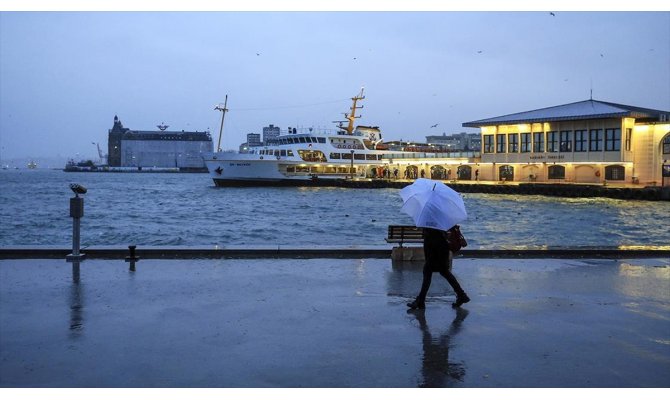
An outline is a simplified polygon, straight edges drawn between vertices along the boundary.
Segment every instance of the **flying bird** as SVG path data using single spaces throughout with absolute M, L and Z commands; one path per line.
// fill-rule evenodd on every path
M 260 56 L 260 53 L 256 53 L 257 56 Z
M 553 12 L 548 13 L 550 14 L 550 15 L 555 17 L 555 13 Z
M 482 53 L 482 50 L 480 50 L 476 52 L 479 54 Z
M 602 54 L 599 55 L 602 57 L 604 57 L 604 55 Z
M 430 127 L 431 128 L 436 128 L 439 124 L 440 123 L 436 124 L 435 124 Z

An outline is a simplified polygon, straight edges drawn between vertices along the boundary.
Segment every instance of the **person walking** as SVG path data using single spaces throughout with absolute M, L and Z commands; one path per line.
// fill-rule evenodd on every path
M 449 250 L 448 239 L 448 235 L 446 231 L 430 228 L 423 228 L 423 246 L 425 257 L 425 262 L 423 270 L 423 280 L 420 292 L 414 301 L 406 304 L 411 309 L 425 309 L 425 301 L 432 279 L 432 273 L 437 272 L 445 278 L 456 293 L 456 300 L 452 305 L 453 308 L 458 308 L 463 304 L 468 303 L 470 299 L 450 270 L 451 265 L 453 261 L 453 253 Z

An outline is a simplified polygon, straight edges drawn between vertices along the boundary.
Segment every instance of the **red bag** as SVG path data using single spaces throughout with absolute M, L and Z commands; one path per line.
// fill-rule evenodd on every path
M 462 247 L 467 247 L 467 242 L 460 230 L 459 225 L 455 225 L 447 231 L 447 237 L 446 237 L 450 251 L 455 253 L 459 251 Z

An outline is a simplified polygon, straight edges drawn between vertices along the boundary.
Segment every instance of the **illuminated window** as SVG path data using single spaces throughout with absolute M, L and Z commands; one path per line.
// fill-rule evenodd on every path
M 560 151 L 563 152 L 572 152 L 572 131 L 561 131 L 560 134 Z
M 526 153 L 531 151 L 531 134 L 529 133 L 521 133 L 521 151 L 522 153 Z
M 547 132 L 547 152 L 558 152 L 559 148 L 558 143 L 559 143 L 558 138 L 558 132 L 554 131 L 549 131 L 551 132 Z
M 605 151 L 619 151 L 621 142 L 621 133 L 620 129 L 616 128 L 617 129 L 605 129 Z
M 670 135 L 668 135 L 663 141 L 663 154 L 670 154 Z
M 586 130 L 575 130 L 574 133 L 574 140 L 575 144 L 574 149 L 575 152 L 583 152 L 587 151 L 587 143 L 588 141 L 587 134 Z
M 608 180 L 625 180 L 625 169 L 623 166 L 615 165 L 611 165 L 613 166 L 609 166 L 605 167 L 605 179 Z
M 537 153 L 540 153 L 545 151 L 544 140 L 544 136 L 543 132 L 537 132 L 533 133 L 533 135 L 534 139 L 533 144 L 533 151 Z
M 462 165 L 458 167 L 457 172 L 457 176 L 458 180 L 471 180 L 472 178 L 472 168 L 466 165 Z
M 548 167 L 548 175 L 549 179 L 565 179 L 565 167 L 560 165 L 553 165 Z
M 603 138 L 601 129 L 591 129 L 589 133 L 589 151 L 602 151 L 602 142 Z
M 316 150 L 314 151 L 302 150 L 298 150 L 299 155 L 304 161 L 309 162 L 326 162 L 326 158 L 324 154 L 320 151 Z
M 492 153 L 494 152 L 493 139 L 493 135 L 484 135 L 484 153 Z
M 499 153 L 505 153 L 506 148 L 505 143 L 506 135 L 502 134 L 500 134 L 496 136 L 497 145 L 496 152 Z
M 513 134 L 509 134 L 509 139 L 508 137 L 509 143 L 508 152 L 511 153 L 517 153 L 518 151 L 518 139 L 519 137 L 517 133 L 511 133 Z
M 499 179 L 502 180 L 509 181 L 513 181 L 514 179 L 514 167 L 513 167 L 509 165 L 499 166 Z

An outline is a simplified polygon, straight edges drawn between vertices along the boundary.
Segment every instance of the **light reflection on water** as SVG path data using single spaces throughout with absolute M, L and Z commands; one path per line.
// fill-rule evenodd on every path
M 89 189 L 85 197 L 85 214 L 82 220 L 82 246 L 121 245 L 133 244 L 142 245 L 382 245 L 389 224 L 412 224 L 411 219 L 399 211 L 402 204 L 397 189 L 291 188 L 216 188 L 206 174 L 159 174 L 73 173 L 45 170 L 0 171 L 0 245 L 71 245 L 71 221 L 69 214 L 70 182 L 80 183 Z M 664 246 L 670 244 L 670 231 L 666 223 L 670 218 L 670 202 L 633 201 L 602 198 L 568 198 L 491 194 L 463 194 L 469 216 L 462 229 L 472 247 L 555 246 Z

